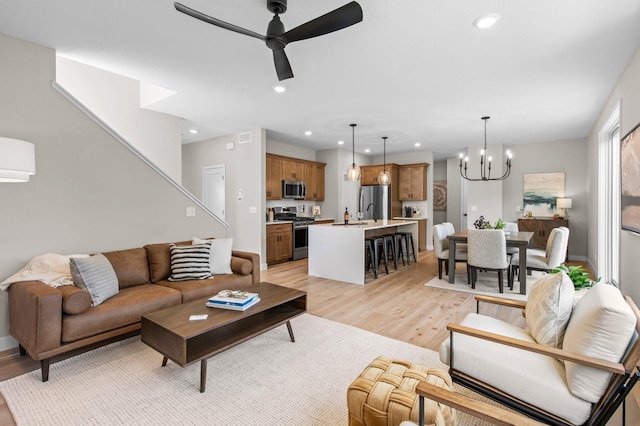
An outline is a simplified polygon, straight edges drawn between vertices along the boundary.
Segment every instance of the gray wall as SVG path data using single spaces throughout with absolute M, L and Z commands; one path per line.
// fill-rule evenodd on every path
M 142 246 L 147 243 L 182 240 L 197 236 L 220 236 L 225 232 L 216 221 L 197 208 L 196 217 L 186 217 L 186 207 L 192 205 L 189 199 L 172 186 L 71 104 L 50 86 L 55 77 L 55 54 L 53 50 L 0 34 L 0 55 L 3 59 L 0 91 L 3 95 L 0 101 L 0 135 L 29 141 L 35 144 L 37 172 L 27 184 L 0 184 L 0 198 L 3 207 L 0 211 L 0 241 L 1 245 L 0 280 L 4 279 L 21 269 L 34 256 L 46 253 L 89 253 Z M 15 341 L 9 337 L 7 294 L 0 292 L 0 351 L 15 346 Z
M 569 252 L 570 260 L 587 260 L 587 217 L 590 210 L 588 206 L 586 194 L 587 168 L 587 160 L 586 141 L 583 139 L 547 142 L 509 146 L 513 156 L 511 176 L 502 182 L 502 218 L 506 221 L 515 221 L 519 215 L 515 207 L 523 205 L 523 184 L 524 174 L 536 173 L 559 172 L 565 172 L 565 195 L 573 200 L 573 208 L 568 211 L 569 219 L 570 237 Z
M 208 166 L 225 165 L 225 214 L 228 225 L 225 236 L 234 238 L 234 249 L 242 250 L 261 254 L 261 259 L 266 259 L 266 243 L 263 238 L 255 238 L 261 235 L 266 220 L 264 202 L 265 186 L 264 182 L 265 158 L 264 154 L 265 144 L 264 140 L 265 134 L 264 129 L 251 129 L 252 142 L 239 144 L 237 134 L 186 144 L 182 148 L 182 178 L 183 186 L 198 198 L 202 200 L 202 168 Z M 228 149 L 227 144 L 233 144 L 233 149 Z M 239 197 L 241 191 L 243 198 Z
M 638 49 L 627 68 L 616 85 L 587 139 L 587 160 L 585 164 L 587 171 L 586 189 L 587 193 L 586 204 L 590 206 L 597 206 L 598 202 L 598 134 L 616 103 L 620 100 L 621 108 L 621 137 L 625 136 L 632 128 L 640 122 L 640 49 Z M 636 303 L 640 303 L 640 264 L 637 259 L 640 252 L 640 235 L 625 231 L 621 231 L 620 237 L 621 241 L 620 252 L 621 259 L 620 266 L 621 270 L 620 283 L 622 291 L 632 297 Z M 589 208 L 587 217 L 588 225 L 588 255 L 591 265 L 596 269 L 598 264 L 598 221 L 597 208 Z

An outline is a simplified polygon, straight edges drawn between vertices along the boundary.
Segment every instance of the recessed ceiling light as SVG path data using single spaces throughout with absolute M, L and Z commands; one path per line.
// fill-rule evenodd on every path
M 496 24 L 500 18 L 500 15 L 495 13 L 490 13 L 477 18 L 473 23 L 474 26 L 480 29 L 484 29 L 489 28 Z
M 275 92 L 280 93 L 282 93 L 286 91 L 287 90 L 286 86 L 280 85 L 276 85 L 272 86 L 272 88 Z
M 419 143 L 415 143 L 414 146 L 416 147 L 420 147 L 421 145 L 421 143 L 417 142 Z
M 307 136 L 311 136 L 312 135 L 312 131 L 305 131 L 305 135 Z
M 188 131 L 192 134 L 197 134 L 198 132 L 198 130 L 196 129 L 191 129 Z
M 365 153 L 369 153 L 371 150 L 368 148 L 366 148 L 365 151 Z
M 340 145 L 343 145 L 345 143 L 343 142 L 345 141 L 342 140 L 338 141 L 339 146 Z

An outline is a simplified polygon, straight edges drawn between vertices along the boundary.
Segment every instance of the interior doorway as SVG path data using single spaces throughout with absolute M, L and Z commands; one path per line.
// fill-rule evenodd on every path
M 208 209 L 224 222 L 226 222 L 225 213 L 225 197 L 226 193 L 225 186 L 225 165 L 215 165 L 211 166 L 203 167 L 203 202 Z

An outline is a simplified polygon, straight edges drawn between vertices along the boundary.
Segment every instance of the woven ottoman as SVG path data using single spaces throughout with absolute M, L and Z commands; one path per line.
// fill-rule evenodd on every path
M 347 392 L 347 400 L 349 415 L 349 426 L 398 426 L 402 421 L 409 420 L 418 423 L 419 411 L 419 398 L 415 391 L 417 384 L 423 381 L 443 388 L 452 390 L 453 386 L 449 374 L 444 370 L 433 368 L 428 368 L 408 362 L 380 356 L 368 365 L 360 375 L 352 382 Z M 455 424 L 455 411 L 449 407 L 425 398 L 425 425 L 448 426 Z

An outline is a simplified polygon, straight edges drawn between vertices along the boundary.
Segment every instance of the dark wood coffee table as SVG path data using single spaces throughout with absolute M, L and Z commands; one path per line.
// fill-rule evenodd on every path
M 306 292 L 266 283 L 258 284 L 236 289 L 240 289 L 259 294 L 260 302 L 244 311 L 238 311 L 206 307 L 207 298 L 201 299 L 143 315 L 141 321 L 141 340 L 154 349 L 164 355 L 162 366 L 166 365 L 168 358 L 183 367 L 201 361 L 200 392 L 205 392 L 207 368 L 207 360 L 214 355 L 281 325 L 286 323 L 291 341 L 295 341 L 290 319 L 306 312 Z M 190 315 L 208 314 L 207 320 L 189 320 Z

